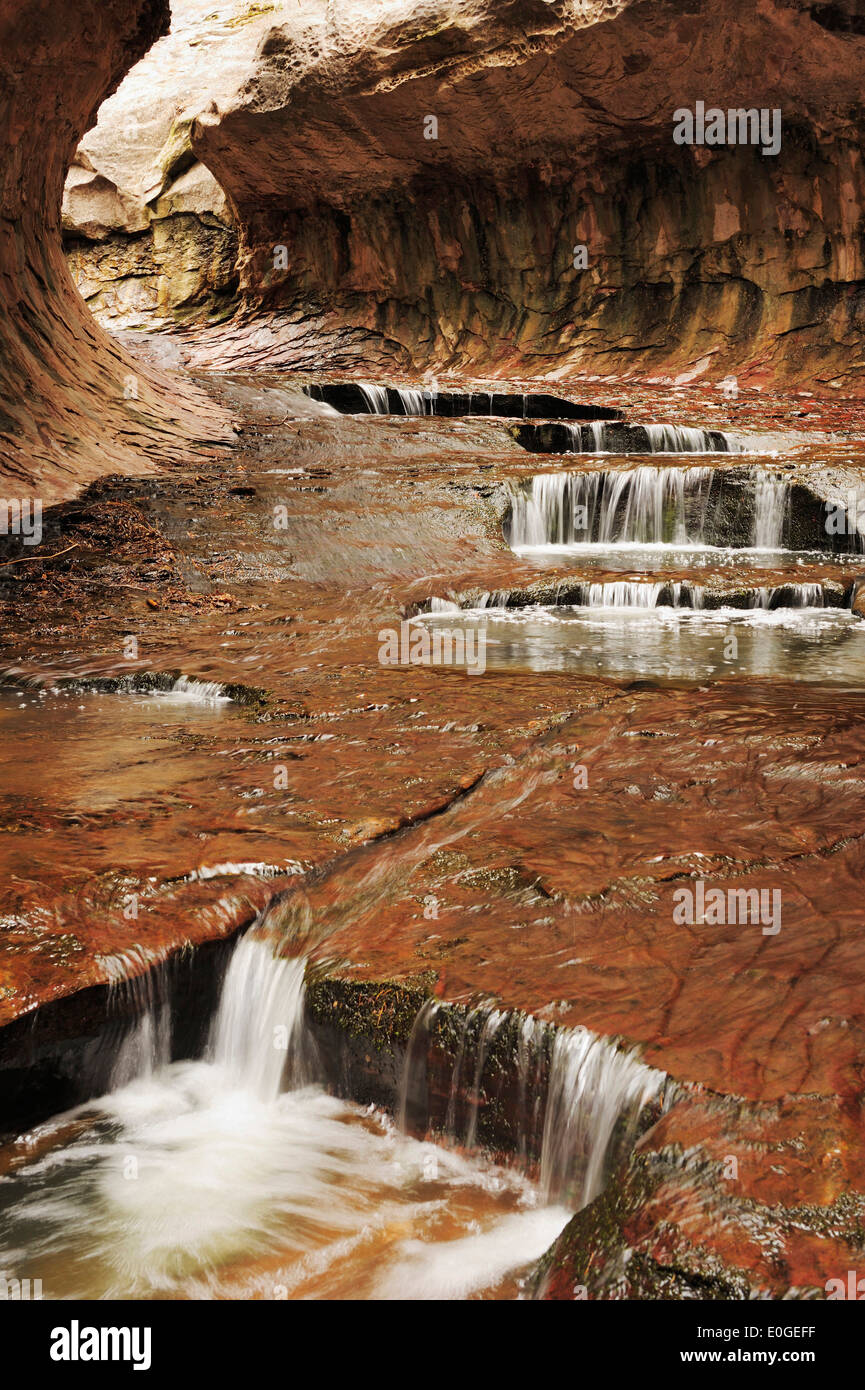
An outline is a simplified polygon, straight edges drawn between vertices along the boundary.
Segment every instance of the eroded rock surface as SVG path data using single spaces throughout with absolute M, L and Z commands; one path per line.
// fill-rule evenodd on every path
M 239 349 L 252 361 L 312 361 L 324 345 L 349 365 L 375 354 L 405 366 L 482 364 L 500 371 L 746 372 L 753 378 L 811 375 L 825 382 L 861 372 L 863 182 L 856 117 L 865 63 L 865 43 L 851 4 L 825 6 L 778 0 L 764 4 L 594 3 L 465 0 L 460 4 L 332 5 L 313 24 L 288 16 L 267 35 L 247 83 L 225 110 L 204 112 L 193 128 L 193 147 L 229 194 L 241 223 L 240 285 L 249 305 L 274 311 L 269 332 L 241 327 L 214 349 L 226 362 Z M 701 102 L 726 108 L 779 108 L 784 122 L 780 153 L 767 157 L 760 148 L 674 145 L 673 111 Z M 588 268 L 574 268 L 577 245 L 586 246 Z
M 505 546 L 502 494 L 538 464 L 495 422 L 343 419 L 275 383 L 231 381 L 209 418 L 243 413 L 242 443 L 228 459 L 187 458 L 171 476 L 99 486 L 48 521 L 59 561 L 5 569 L 2 719 L 22 758 L 10 771 L 4 825 L 0 1018 L 20 1041 L 29 1015 L 138 974 L 187 946 L 225 937 L 268 905 L 273 935 L 310 949 L 314 970 L 371 1001 L 394 990 L 462 1005 L 491 994 L 501 1007 L 627 1039 L 684 1089 L 601 1200 L 578 1216 L 544 1266 L 547 1296 L 806 1296 L 863 1256 L 861 877 L 864 745 L 862 690 L 730 679 L 674 690 L 552 671 L 492 669 L 482 678 L 382 662 L 378 634 L 433 597 L 497 589 L 533 599 L 568 575 L 535 570 Z M 86 297 L 114 322 L 239 313 L 188 351 L 200 363 L 362 363 L 504 372 L 647 371 L 670 375 L 813 376 L 859 389 L 862 179 L 855 124 L 865 53 L 853 6 L 767 0 L 763 5 L 540 3 L 221 5 L 189 0 L 178 28 L 117 98 L 132 125 L 121 143 L 109 108 L 66 179 L 65 227 Z M 110 85 L 165 28 L 164 6 L 128 0 L 16 10 L 0 1 L 2 112 L 12 147 L 2 186 L 0 430 L 14 476 L 57 494 L 106 469 L 139 472 L 201 430 L 153 369 L 137 365 L 90 322 L 61 262 L 61 184 L 80 137 Z M 782 151 L 674 147 L 671 111 L 700 101 L 782 108 Z M 796 482 L 820 470 L 819 499 L 861 477 L 860 425 L 848 399 L 823 415 L 820 440 L 797 447 Z M 674 892 L 698 878 L 729 891 L 783 891 L 783 925 L 675 922 Z M 755 392 L 734 406 L 693 390 L 689 406 L 706 422 L 787 426 L 824 406 Z M 857 601 L 858 560 L 821 576 L 839 601 Z M 640 405 L 684 418 L 686 402 L 668 391 Z M 41 759 L 47 710 L 53 719 L 53 758 Z M 588 248 L 588 269 L 573 267 L 574 243 Z
M 6 148 L 0 171 L 0 480 L 7 494 L 36 495 L 44 502 L 71 492 L 102 471 L 132 472 L 151 468 L 155 459 L 176 456 L 193 441 L 227 437 L 227 417 L 190 389 L 172 386 L 165 377 L 119 349 L 92 320 L 73 284 L 64 257 L 61 236 L 61 208 L 64 180 L 79 141 L 106 95 L 168 25 L 167 0 L 86 0 L 82 3 L 4 0 L 0 7 L 0 136 Z M 120 193 L 101 182 L 94 193 L 103 224 L 131 214 Z M 93 175 L 79 163 L 75 177 L 83 181 Z
M 223 318 L 242 307 L 241 320 L 208 343 L 200 360 L 219 365 L 316 365 L 327 353 L 332 363 L 528 372 L 634 371 L 672 375 L 740 373 L 754 381 L 808 375 L 825 384 L 861 374 L 863 176 L 856 129 L 865 47 L 852 2 L 831 6 L 772 0 L 763 6 L 609 0 L 514 0 L 505 6 L 485 0 L 402 0 L 373 8 L 357 3 L 177 0 L 173 29 L 104 107 L 82 153 L 150 226 L 145 235 L 115 226 L 107 237 L 92 234 L 101 186 L 90 191 L 78 175 L 67 189 L 67 233 L 75 279 L 101 319 L 119 324 Z M 683 146 L 673 143 L 674 111 L 708 106 L 781 112 L 781 151 L 767 157 L 760 146 Z
M 135 976 L 184 946 L 226 936 L 270 903 L 269 926 L 309 946 L 328 1010 L 338 1016 L 370 1072 L 376 1047 L 392 1059 L 424 997 L 462 1006 L 492 995 L 498 1006 L 642 1046 L 647 1061 L 687 1088 L 604 1197 L 576 1219 L 545 1268 L 544 1293 L 567 1298 L 582 1284 L 592 1297 L 805 1295 L 857 1263 L 861 1242 L 861 1072 L 865 1046 L 860 939 L 865 747 L 862 692 L 730 678 L 697 690 L 631 686 L 554 671 L 488 670 L 483 676 L 379 662 L 379 633 L 433 594 L 525 585 L 533 571 L 502 540 L 500 493 L 537 466 L 500 421 L 335 416 L 284 381 L 257 380 L 222 387 L 245 424 L 230 462 L 97 487 L 52 517 L 51 548 L 79 544 L 53 566 L 7 570 L 0 716 L 22 759 L 5 771 L 0 1019 L 20 1045 L 24 1020 L 44 1005 L 66 1006 L 117 976 Z M 776 888 L 784 895 L 781 930 L 764 936 L 759 924 L 674 924 L 674 893 L 697 877 L 723 889 Z M 796 399 L 748 395 L 732 406 L 694 389 L 641 396 L 640 411 L 765 433 L 795 412 Z M 818 417 L 827 434 L 796 443 L 796 474 L 859 456 L 857 413 L 841 403 Z M 266 692 L 228 705 L 146 700 L 148 676 L 177 674 Z M 66 679 L 62 694 L 37 694 L 27 682 Z M 53 757 L 39 759 L 47 712 L 53 721 Z M 625 393 L 604 392 L 601 404 L 621 407 Z M 128 632 L 138 634 L 137 657 L 124 652 Z M 481 1096 L 483 1134 L 492 1094 Z
M 74 166 L 67 180 L 64 201 L 64 230 L 69 261 L 77 285 L 100 322 L 110 327 L 130 328 L 161 321 L 182 322 L 196 315 L 218 320 L 232 305 L 237 288 L 237 235 L 234 217 L 221 186 L 193 152 L 190 141 L 191 122 L 204 108 L 229 99 L 251 70 L 257 46 L 279 13 L 296 13 L 297 7 L 249 0 L 177 0 L 172 6 L 171 26 L 100 109 L 98 121 L 83 139 L 75 162 L 93 171 L 89 180 Z

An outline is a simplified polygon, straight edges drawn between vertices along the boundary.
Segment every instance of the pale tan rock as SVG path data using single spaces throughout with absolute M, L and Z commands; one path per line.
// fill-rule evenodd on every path
M 153 217 L 162 220 L 181 214 L 186 214 L 201 218 L 212 217 L 227 227 L 233 226 L 224 191 L 208 169 L 196 162 L 166 187 L 164 191 L 153 201 Z
M 148 210 L 141 201 L 122 191 L 107 177 L 76 163 L 70 171 L 65 184 L 62 213 L 62 231 L 80 236 L 90 241 L 104 241 L 115 232 L 135 235 L 148 229 L 150 222 Z
M 38 496 L 44 504 L 73 493 L 101 473 L 145 473 L 170 457 L 188 456 L 196 440 L 230 438 L 230 422 L 206 397 L 138 360 L 105 334 L 88 313 L 70 278 L 62 246 L 61 207 L 64 179 L 85 126 L 106 95 L 168 25 L 168 6 L 165 0 L 0 0 L 0 349 L 0 483 L 4 496 Z M 100 227 L 120 215 L 114 193 L 104 187 L 98 194 Z M 78 162 L 75 189 L 84 189 L 104 172 L 84 161 Z
M 144 326 L 185 317 L 191 312 L 220 315 L 236 286 L 237 237 L 224 193 L 211 172 L 198 162 L 190 143 L 191 124 L 199 112 L 232 95 L 252 70 L 256 47 L 273 22 L 297 11 L 296 0 L 173 0 L 171 33 L 159 40 L 100 109 L 96 126 L 85 135 L 66 183 L 63 226 L 75 281 L 96 316 L 114 329 Z M 101 248 L 111 239 L 109 255 Z

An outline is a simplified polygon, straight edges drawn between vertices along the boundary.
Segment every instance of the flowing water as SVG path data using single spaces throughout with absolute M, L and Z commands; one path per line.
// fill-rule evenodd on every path
M 657 603 L 656 585 L 639 585 L 633 601 L 623 604 L 602 601 L 593 606 L 533 605 L 517 608 L 481 608 L 428 614 L 422 620 L 426 626 L 471 635 L 471 652 L 481 651 L 487 669 L 562 672 L 624 680 L 649 679 L 669 683 L 700 684 L 708 680 L 763 678 L 791 679 L 828 685 L 855 686 L 865 683 L 865 629 L 860 619 L 845 610 L 810 606 L 806 591 L 799 606 L 770 609 L 761 602 L 749 610 L 724 606 L 710 610 Z M 772 596 L 769 590 L 754 595 L 756 600 Z
M 370 413 L 386 415 L 388 411 L 388 398 L 387 389 L 381 386 L 369 383 L 358 383 Z
M 716 591 L 694 582 L 672 581 L 616 580 L 601 582 L 566 583 L 567 598 L 562 600 L 562 606 L 596 609 L 649 609 L 666 608 L 717 611 L 733 608 L 740 610 L 810 609 L 843 608 L 837 594 L 818 583 L 793 583 L 780 586 L 758 586 L 742 591 L 737 605 L 727 605 Z M 515 610 L 521 607 L 508 591 L 493 591 L 479 596 L 475 602 L 461 606 L 450 601 L 433 598 L 430 602 L 430 613 L 439 614 L 498 609 Z
M 564 424 L 566 453 L 671 453 L 692 454 L 696 453 L 741 452 L 745 447 L 738 439 L 721 431 L 712 431 L 700 428 L 667 425 L 621 426 L 596 422 L 584 425 Z
M 168 1063 L 167 1021 L 151 1006 L 118 1054 L 114 1088 L 108 1095 L 41 1126 L 0 1152 L 0 1200 L 5 1211 L 0 1268 L 14 1269 L 18 1278 L 41 1278 L 45 1297 L 447 1298 L 516 1296 L 524 1274 L 563 1228 L 569 1214 L 603 1186 L 614 1128 L 624 1119 L 630 1126 L 663 1077 L 583 1030 L 560 1033 L 554 1044 L 539 1183 L 474 1155 L 406 1136 L 383 1113 L 334 1099 L 316 1083 L 317 1065 L 304 1020 L 304 960 L 274 959 L 269 943 L 247 935 L 235 949 L 204 1059 Z M 479 1091 L 486 1061 L 484 1045 L 468 1063 Z M 486 1017 L 486 1047 L 506 1016 L 493 1012 Z M 470 1149 L 475 1135 L 460 1136 Z
M 426 416 L 471 417 L 483 416 L 517 420 L 621 420 L 622 412 L 618 409 L 578 402 L 546 393 L 484 390 L 440 390 L 434 382 L 419 388 L 384 386 L 368 382 L 346 383 L 309 384 L 303 388 L 304 394 L 343 413 L 420 417 Z M 698 438 L 702 431 L 678 431 L 665 427 L 654 427 L 659 449 L 666 447 L 664 440 Z M 640 437 L 645 444 L 648 437 L 644 430 Z M 580 437 L 569 434 L 568 439 Z M 244 390 L 254 389 L 252 384 Z
M 6 767 L 5 878 L 16 886 L 3 919 L 9 1010 L 110 980 L 110 1009 L 134 1020 L 117 1046 L 106 1092 L 0 1147 L 0 1270 L 42 1281 L 46 1298 L 512 1298 L 574 1211 L 598 1196 L 666 1080 L 635 1053 L 578 1026 L 605 970 L 569 944 L 579 913 L 560 932 L 560 902 L 600 906 L 635 843 L 651 864 L 662 828 L 685 866 L 693 835 L 648 802 L 554 820 L 564 755 L 544 746 L 543 719 L 572 710 L 572 682 L 413 680 L 376 662 L 380 624 L 454 583 L 416 624 L 482 634 L 486 668 L 675 684 L 727 681 L 691 709 L 672 692 L 620 692 L 579 719 L 595 723 L 608 768 L 622 768 L 630 700 L 658 701 L 650 733 L 677 734 L 711 705 L 700 734 L 682 734 L 684 772 L 669 772 L 652 738 L 643 749 L 645 779 L 681 777 L 673 791 L 695 785 L 706 741 L 735 767 L 718 807 L 732 855 L 753 830 L 754 805 L 740 809 L 742 755 L 726 720 L 761 749 L 797 723 L 793 773 L 774 802 L 769 774 L 760 780 L 760 816 L 786 835 L 797 864 L 819 818 L 822 844 L 840 842 L 856 769 L 848 766 L 847 729 L 819 766 L 804 765 L 812 704 L 816 725 L 830 720 L 818 693 L 795 690 L 767 732 L 731 682 L 793 679 L 814 685 L 865 685 L 865 631 L 849 603 L 860 537 L 835 552 L 780 470 L 718 461 L 540 475 L 513 489 L 506 530 L 517 559 L 473 531 L 468 545 L 462 515 L 443 486 L 440 456 L 417 480 L 399 420 L 374 469 L 335 466 L 335 421 L 323 417 L 321 438 L 300 443 L 277 432 L 261 453 L 277 466 L 233 479 L 237 485 L 219 508 L 179 494 L 153 504 L 207 594 L 230 583 L 207 568 L 224 553 L 232 592 L 229 605 L 178 641 L 160 610 L 164 662 L 202 675 L 118 676 L 108 633 L 100 658 L 78 660 L 63 629 L 41 676 L 10 666 L 23 691 L 0 690 L 0 722 L 17 757 Z M 326 970 L 330 949 L 383 980 L 419 969 L 438 974 L 448 998 L 497 1000 L 460 1008 L 433 999 L 421 1008 L 402 1067 L 396 1116 L 341 1098 L 305 1006 L 304 961 Z M 152 972 L 163 946 L 224 936 L 261 913 L 229 961 L 206 1047 L 200 1045 L 216 993 L 216 966 L 192 1042 Z M 668 426 L 557 424 L 582 451 L 736 452 L 735 436 Z M 434 393 L 363 385 L 360 396 L 371 414 L 457 413 Z M 473 459 L 448 464 L 447 488 L 508 483 Z M 441 875 L 454 900 L 442 903 L 443 923 L 420 907 L 427 876 Z M 259 678 L 275 689 L 269 708 L 243 708 L 240 682 Z M 527 604 L 532 565 L 566 601 Z M 359 450 L 360 429 L 389 438 L 390 427 L 346 421 L 346 458 Z M 136 925 L 123 916 L 126 889 L 141 891 L 148 916 Z M 469 413 L 502 413 L 501 396 L 468 394 Z M 539 400 L 507 397 L 514 415 L 532 417 Z M 271 525 L 291 487 L 288 536 Z M 552 882 L 542 901 L 521 866 Z M 635 1039 L 643 1016 L 614 1024 Z M 639 903 L 640 930 L 657 909 Z
M 470 650 L 477 666 L 479 650 L 487 669 L 518 669 L 691 683 L 735 677 L 796 679 L 827 684 L 859 684 L 865 677 L 865 627 L 849 608 L 851 592 L 810 579 L 768 586 L 748 576 L 750 569 L 818 565 L 850 562 L 862 549 L 859 533 L 843 537 L 851 549 L 833 555 L 819 504 L 807 498 L 805 514 L 793 515 L 793 490 L 785 480 L 760 467 L 719 471 L 708 467 L 642 466 L 627 470 L 540 474 L 513 488 L 505 532 L 512 549 L 523 559 L 542 565 L 575 568 L 594 564 L 645 574 L 664 570 L 664 580 L 556 581 L 557 601 L 528 603 L 523 595 L 492 591 L 462 602 L 434 599 L 418 622 L 450 635 L 453 650 Z M 728 590 L 695 582 L 689 575 L 702 568 L 724 575 Z M 814 547 L 807 552 L 786 545 L 792 527 Z M 735 575 L 742 586 L 727 597 Z
M 389 392 L 398 398 L 399 406 L 399 413 L 409 416 L 422 416 L 435 413 L 435 392 L 406 388 L 388 388 L 370 383 L 357 383 L 369 413 L 381 415 L 388 415 L 392 413 L 389 398 Z
M 646 465 L 627 470 L 539 474 L 512 492 L 508 540 L 515 551 L 530 558 L 569 555 L 576 559 L 589 558 L 593 551 L 605 559 L 614 552 L 634 559 L 642 552 L 653 552 L 656 562 L 669 562 L 673 555 L 700 557 L 713 563 L 732 554 L 740 558 L 776 561 L 785 554 L 784 540 L 790 512 L 791 488 L 785 480 L 760 467 L 720 471 L 706 466 L 679 467 Z M 832 553 L 830 539 L 826 531 L 813 527 L 810 554 Z M 849 537 L 849 550 L 856 554 L 862 549 L 859 535 Z

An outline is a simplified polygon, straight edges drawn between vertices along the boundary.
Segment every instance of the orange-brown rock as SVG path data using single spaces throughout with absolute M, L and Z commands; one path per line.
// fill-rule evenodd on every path
M 64 180 L 83 132 L 94 122 L 101 101 L 168 25 L 168 0 L 2 0 L 0 7 L 0 353 L 0 482 L 6 495 L 37 496 L 44 502 L 69 494 L 98 473 L 144 471 L 162 457 L 180 454 L 192 441 L 227 437 L 227 420 L 194 392 L 173 387 L 159 372 L 125 353 L 94 324 L 71 280 L 62 250 L 61 209 Z
M 226 190 L 242 222 L 241 283 L 249 309 L 273 311 L 268 327 L 241 325 L 212 345 L 221 360 L 308 362 L 334 352 L 347 366 L 379 356 L 405 366 L 478 366 L 503 372 L 597 370 L 818 378 L 861 377 L 863 292 L 862 223 L 865 193 L 856 120 L 865 68 L 865 39 L 853 0 L 831 5 L 788 0 L 640 4 L 478 0 L 420 6 L 413 2 L 384 11 L 348 2 L 314 22 L 289 16 L 265 37 L 249 80 L 225 110 L 204 112 L 192 130 L 193 148 Z M 779 108 L 783 122 L 780 153 L 766 156 L 759 145 L 675 145 L 674 112 L 700 103 L 725 109 Z M 588 268 L 575 268 L 575 247 L 586 246 Z

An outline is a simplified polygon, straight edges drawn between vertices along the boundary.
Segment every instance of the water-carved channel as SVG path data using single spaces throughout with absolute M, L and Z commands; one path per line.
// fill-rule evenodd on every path
M 133 1016 L 115 1053 L 109 1093 L 37 1127 L 0 1150 L 5 1220 L 0 1259 L 23 1279 L 40 1278 L 51 1298 L 203 1297 L 390 1298 L 515 1297 L 535 1263 L 578 1209 L 597 1196 L 614 1164 L 626 1157 L 645 1107 L 658 1104 L 665 1078 L 586 1031 L 554 1030 L 488 1007 L 467 1012 L 425 1005 L 416 1020 L 391 1113 L 338 1099 L 323 1087 L 328 1070 L 306 1011 L 304 958 L 279 958 L 252 932 L 233 949 L 202 1056 L 172 1060 L 174 1024 L 170 971 L 118 986 Z M 480 1111 L 496 1111 L 510 1136 L 497 1165 L 477 1154 Z M 435 1114 L 428 1095 L 430 1064 L 440 1073 L 451 1059 L 444 1113 Z M 488 1143 L 494 1118 L 485 1112 L 479 1126 Z

